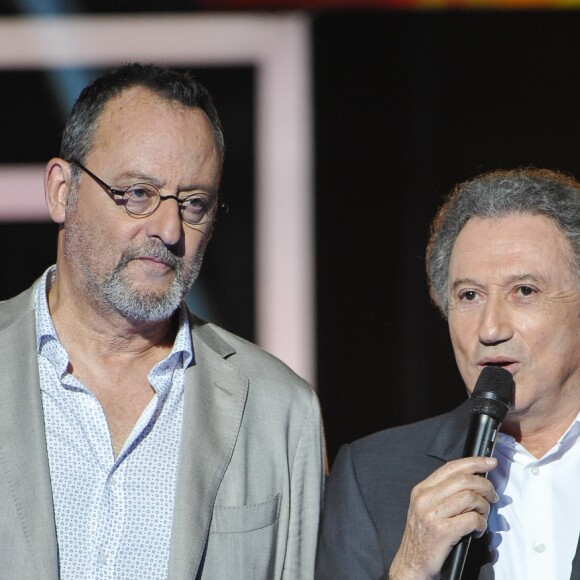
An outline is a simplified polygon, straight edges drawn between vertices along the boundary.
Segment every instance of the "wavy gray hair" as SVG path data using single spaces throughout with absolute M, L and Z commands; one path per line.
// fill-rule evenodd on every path
M 580 183 L 570 176 L 553 170 L 531 168 L 492 171 L 456 186 L 448 196 L 432 222 L 430 239 L 427 247 L 426 266 L 431 298 L 446 318 L 448 313 L 448 281 L 450 258 L 457 236 L 468 220 L 474 217 L 495 218 L 516 214 L 544 215 L 551 219 L 569 241 L 571 250 L 571 266 L 577 278 L 577 286 L 580 291 Z

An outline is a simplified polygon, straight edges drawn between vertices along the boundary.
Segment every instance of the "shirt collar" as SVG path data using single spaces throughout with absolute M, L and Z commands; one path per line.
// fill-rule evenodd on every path
M 564 434 L 560 438 L 551 450 L 546 453 L 543 457 L 538 460 L 534 458 L 535 461 L 543 460 L 555 455 L 561 455 L 571 448 L 580 437 L 580 412 L 572 422 Z M 529 455 L 526 449 L 510 435 L 503 433 L 499 433 L 497 437 L 496 445 L 502 454 L 513 460 L 515 454 L 522 454 Z
M 56 275 L 56 267 L 54 264 L 45 271 L 36 289 L 35 300 L 37 348 L 37 354 L 46 356 L 59 372 L 60 376 L 67 370 L 69 361 L 68 356 L 60 343 L 49 311 L 47 295 Z M 167 358 L 156 365 L 151 372 L 166 368 L 166 365 L 187 368 L 193 360 L 193 351 L 188 313 L 186 307 L 183 302 L 179 308 L 179 320 L 178 329 L 172 349 Z
M 35 296 L 36 329 L 37 343 L 37 354 L 41 353 L 45 344 L 52 339 L 58 340 L 49 310 L 48 305 L 47 294 L 56 273 L 56 266 L 50 266 L 44 273 L 36 289 Z

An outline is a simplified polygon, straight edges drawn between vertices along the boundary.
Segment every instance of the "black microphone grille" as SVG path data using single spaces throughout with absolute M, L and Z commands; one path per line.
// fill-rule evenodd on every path
M 486 366 L 480 374 L 471 397 L 472 401 L 472 408 L 471 413 L 485 414 L 490 416 L 499 421 L 503 421 L 508 411 L 513 395 L 514 384 L 513 377 L 510 372 L 501 367 L 491 366 Z

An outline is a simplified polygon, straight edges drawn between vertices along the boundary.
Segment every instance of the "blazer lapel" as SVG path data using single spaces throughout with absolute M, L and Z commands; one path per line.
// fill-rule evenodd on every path
M 190 580 L 197 577 L 202 565 L 216 496 L 221 482 L 232 455 L 241 423 L 248 390 L 248 379 L 226 360 L 235 351 L 206 324 L 196 327 L 192 333 L 195 362 L 186 372 L 180 462 L 176 491 L 169 571 L 169 580 Z
M 571 580 L 580 580 L 580 536 L 579 538 L 576 551 L 572 564 Z
M 427 452 L 427 454 L 447 462 L 461 457 L 462 452 L 469 423 L 469 400 L 466 400 L 464 403 L 449 413 L 448 414 L 440 429 L 434 438 Z
M 22 308 L 26 306 L 25 314 L 8 323 L 0 333 L 0 475 L 8 482 L 9 496 L 0 498 L 0 505 L 15 504 L 19 519 L 12 524 L 21 527 L 28 544 L 29 556 L 39 574 L 39 578 L 50 580 L 57 578 L 58 570 L 57 544 L 52 497 L 36 351 L 36 339 L 34 310 L 30 307 L 31 293 L 27 292 L 4 305 L 5 311 L 13 305 L 18 306 L 13 312 L 18 315 L 22 314 Z

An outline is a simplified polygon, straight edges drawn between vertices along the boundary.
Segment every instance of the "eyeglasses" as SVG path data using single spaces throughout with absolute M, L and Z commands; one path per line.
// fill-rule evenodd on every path
M 75 164 L 105 190 L 112 200 L 119 205 L 123 205 L 128 214 L 135 217 L 145 217 L 154 213 L 162 201 L 169 199 L 175 199 L 179 206 L 181 216 L 185 223 L 194 226 L 202 225 L 212 221 L 215 217 L 218 207 L 227 212 L 228 208 L 227 204 L 220 202 L 213 196 L 204 192 L 197 192 L 182 199 L 174 195 L 162 195 L 157 187 L 148 183 L 136 183 L 122 190 L 113 188 L 89 170 L 76 159 L 72 158 L 69 163 Z

